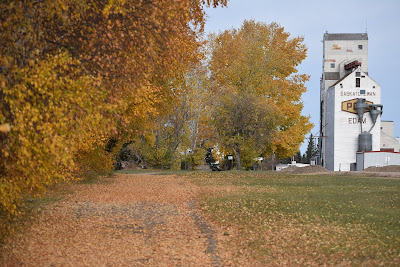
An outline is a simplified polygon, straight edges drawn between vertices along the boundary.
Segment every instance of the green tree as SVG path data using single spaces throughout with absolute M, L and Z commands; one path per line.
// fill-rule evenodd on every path
M 302 158 L 303 159 L 300 151 L 297 151 L 294 157 L 294 159 L 296 162 L 297 163 L 303 163 L 303 162 Z
M 314 137 L 311 133 L 308 139 L 308 144 L 307 149 L 305 154 L 306 156 L 306 162 L 309 163 L 310 163 L 310 159 L 315 156 L 316 152 L 315 146 Z

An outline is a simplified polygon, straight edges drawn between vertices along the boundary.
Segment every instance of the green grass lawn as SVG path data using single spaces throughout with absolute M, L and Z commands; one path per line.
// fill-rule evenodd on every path
M 235 244 L 238 256 L 247 256 L 262 263 L 291 264 L 307 265 L 311 264 L 350 265 L 371 265 L 400 266 L 400 178 L 386 178 L 316 175 L 280 175 L 275 173 L 237 172 L 224 172 L 222 173 L 196 173 L 184 175 L 192 182 L 196 183 L 204 189 L 202 209 L 214 221 L 227 231 L 227 245 Z

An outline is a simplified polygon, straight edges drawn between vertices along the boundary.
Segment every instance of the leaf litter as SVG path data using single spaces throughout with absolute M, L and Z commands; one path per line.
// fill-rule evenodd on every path
M 269 184 L 258 184 L 253 180 L 263 178 L 256 175 L 250 181 L 245 174 L 213 174 L 203 173 L 187 177 L 142 175 L 116 175 L 112 178 L 106 178 L 99 184 L 74 185 L 73 193 L 65 200 L 47 207 L 28 229 L 9 242 L 1 266 L 266 266 L 297 266 L 338 265 L 342 266 L 363 265 L 400 265 L 398 250 L 387 241 L 374 234 L 375 227 L 356 222 L 343 224 L 335 221 L 337 210 L 329 206 L 323 208 L 333 211 L 334 215 L 312 215 L 301 210 L 310 203 L 305 200 L 278 200 L 273 196 L 283 194 L 274 182 Z M 268 176 L 268 181 L 285 180 L 286 185 L 291 180 L 299 180 L 294 176 Z M 263 194 L 271 194 L 269 198 L 260 198 Z M 298 210 L 294 212 L 287 209 Z
M 196 209 L 196 197 L 198 193 L 198 187 L 175 176 L 129 175 L 120 174 L 109 178 L 104 178 L 105 183 L 85 185 L 75 185 L 73 192 L 63 201 L 51 205 L 38 215 L 30 227 L 23 232 L 13 237 L 6 245 L 1 266 L 212 266 L 227 265 L 218 253 L 220 249 L 213 229 Z

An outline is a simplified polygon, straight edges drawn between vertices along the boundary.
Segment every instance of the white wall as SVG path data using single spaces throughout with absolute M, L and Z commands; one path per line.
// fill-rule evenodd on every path
M 342 72 L 341 79 L 344 75 L 344 67 L 343 63 L 344 63 L 350 60 L 357 59 L 362 61 L 361 70 L 368 73 L 368 40 L 330 40 L 325 42 L 325 53 L 324 72 Z M 335 68 L 331 68 L 331 63 L 335 63 Z M 360 50 L 357 45 L 361 45 L 364 47 Z
M 381 121 L 381 137 L 380 141 L 381 145 L 380 148 L 383 149 L 394 149 L 394 152 L 399 152 L 400 146 L 400 145 L 399 141 L 395 138 L 394 137 L 394 122 L 392 121 Z
M 329 170 L 334 170 L 334 155 L 335 151 L 334 149 L 335 143 L 334 138 L 335 140 L 335 117 L 336 113 L 335 106 L 335 102 L 336 98 L 335 93 L 336 92 L 334 88 L 331 88 L 327 93 L 327 102 L 326 109 L 327 107 L 326 116 L 326 124 L 324 136 L 325 136 L 324 141 L 325 145 L 324 154 L 323 166 Z
M 361 170 L 370 167 L 394 165 L 400 165 L 400 153 L 392 152 L 366 152 L 362 153 L 358 153 L 357 156 L 358 161 L 357 162 L 357 170 Z
M 361 71 L 361 80 L 360 87 L 355 88 L 356 70 L 348 76 L 334 87 L 330 88 L 327 95 L 327 110 L 334 110 L 327 115 L 327 134 L 331 135 L 333 130 L 333 139 L 326 136 L 326 167 L 330 170 L 339 171 L 350 171 L 350 164 L 356 163 L 356 155 L 358 148 L 358 136 L 361 132 L 360 125 L 357 114 L 350 113 L 342 110 L 342 102 L 359 98 L 363 98 L 375 104 L 381 104 L 381 87 L 364 73 Z M 371 132 L 372 136 L 372 148 L 375 152 L 380 150 L 380 118 L 378 117 L 376 124 Z M 363 131 L 369 131 L 373 125 L 369 112 L 364 114 L 363 123 Z M 365 90 L 365 95 L 360 94 L 360 90 Z M 333 148 L 333 153 L 328 151 Z M 333 166 L 329 162 L 333 161 Z M 328 106 L 333 105 L 333 107 Z

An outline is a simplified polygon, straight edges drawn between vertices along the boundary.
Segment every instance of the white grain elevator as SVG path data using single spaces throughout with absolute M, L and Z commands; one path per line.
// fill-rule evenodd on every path
M 368 75 L 368 33 L 332 33 L 325 33 L 323 37 L 323 54 L 322 75 L 320 83 L 320 130 L 318 146 L 319 150 L 319 163 L 328 170 L 337 171 L 345 171 L 356 170 L 356 153 L 362 151 L 380 151 L 380 117 L 382 112 L 381 97 L 381 87 Z

